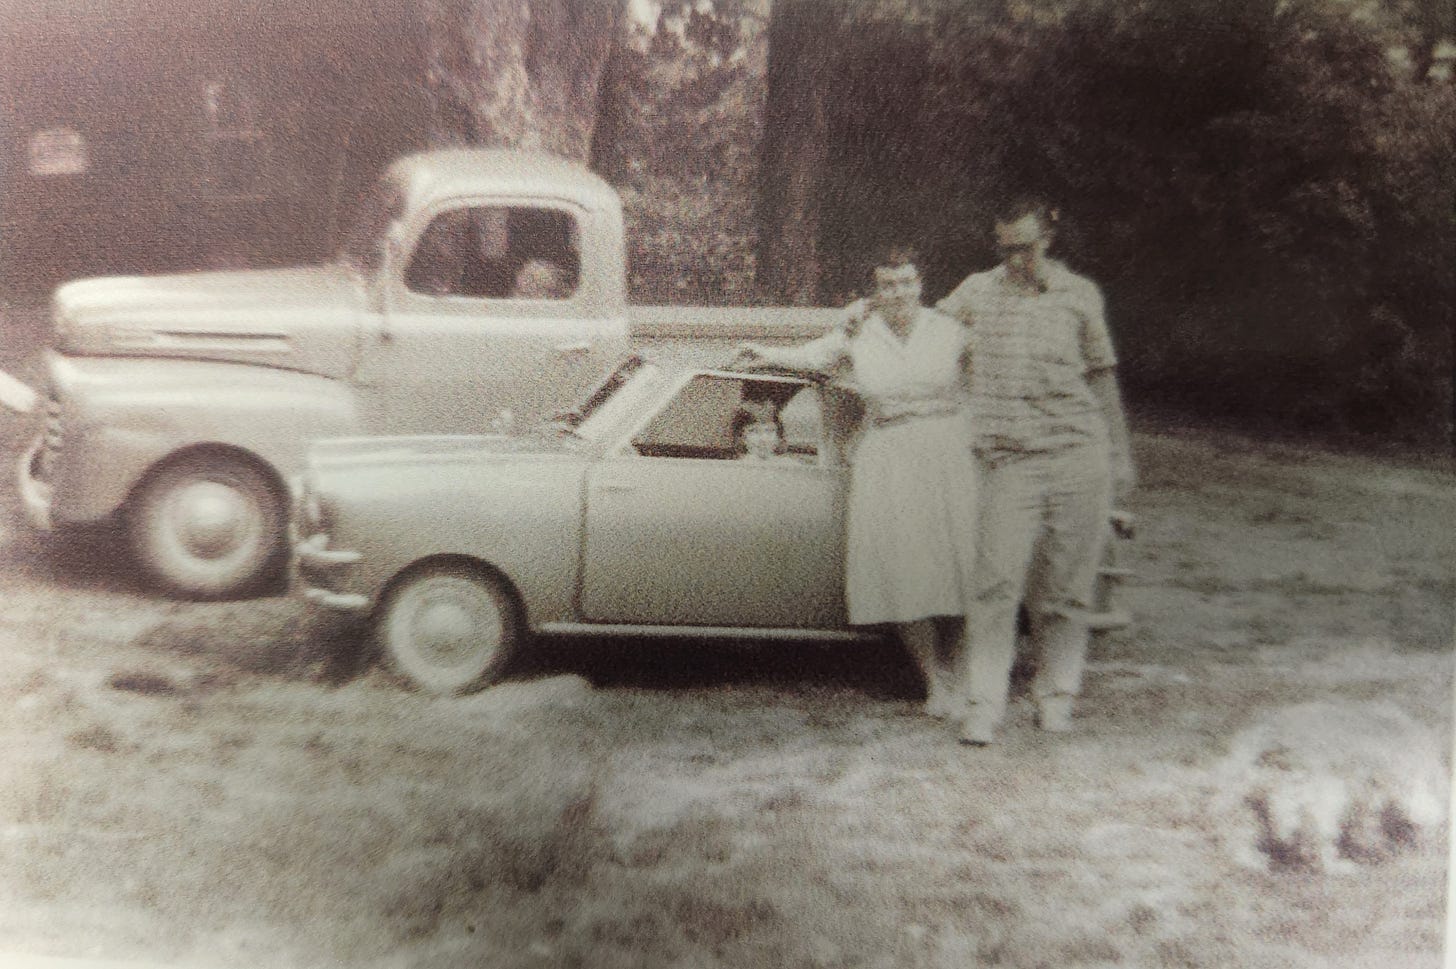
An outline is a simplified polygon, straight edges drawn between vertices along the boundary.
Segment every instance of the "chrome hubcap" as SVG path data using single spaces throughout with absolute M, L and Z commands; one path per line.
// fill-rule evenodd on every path
M 418 650 L 432 664 L 453 665 L 469 658 L 472 641 L 477 637 L 471 614 L 466 605 L 448 596 L 437 596 L 422 603 L 414 621 L 411 633 Z
M 211 560 L 224 558 L 234 553 L 245 544 L 254 523 L 255 515 L 246 497 L 234 488 L 220 482 L 198 481 L 189 484 L 176 494 L 172 508 L 172 530 L 182 548 L 193 557 Z
M 431 678 L 439 677 L 441 682 L 453 682 L 457 677 L 465 681 L 487 665 L 498 648 L 504 634 L 503 619 L 488 597 L 471 580 L 450 576 L 436 576 L 412 588 L 403 596 L 395 626 L 400 658 L 411 671 Z

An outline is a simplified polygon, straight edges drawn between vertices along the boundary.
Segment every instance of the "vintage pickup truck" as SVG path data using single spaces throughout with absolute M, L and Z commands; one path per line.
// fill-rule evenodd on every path
M 455 148 L 412 155 L 392 164 L 363 203 L 337 258 L 328 264 L 297 268 L 88 279 L 62 285 L 53 297 L 53 348 L 46 353 L 44 386 L 31 395 L 7 380 L 0 403 L 37 414 L 36 438 L 18 464 L 18 485 L 30 521 L 44 530 L 120 516 L 137 562 L 159 587 L 189 598 L 231 597 L 259 591 L 282 560 L 290 481 L 314 438 L 367 435 L 478 433 L 532 423 L 580 399 L 633 345 L 690 359 L 740 339 L 798 340 L 819 334 L 838 317 L 837 311 L 781 308 L 631 307 L 627 302 L 623 215 L 613 187 L 580 165 L 544 154 Z

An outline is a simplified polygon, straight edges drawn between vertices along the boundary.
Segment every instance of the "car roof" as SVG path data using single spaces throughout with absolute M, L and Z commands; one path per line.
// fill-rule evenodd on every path
M 584 165 L 546 152 L 511 149 L 449 148 L 419 152 L 401 158 L 390 166 L 390 176 L 404 187 L 411 208 L 423 207 L 437 200 L 482 194 L 482 188 L 494 194 L 571 200 L 590 209 L 618 206 L 617 196 L 611 185 Z

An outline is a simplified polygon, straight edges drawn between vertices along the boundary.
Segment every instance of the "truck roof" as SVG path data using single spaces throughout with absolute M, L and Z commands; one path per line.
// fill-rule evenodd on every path
M 514 149 L 450 148 L 423 151 L 400 158 L 390 168 L 391 175 L 404 187 L 411 208 L 427 205 L 436 200 L 480 193 L 483 186 L 501 194 L 515 194 L 531 197 L 552 197 L 572 200 L 591 208 L 618 205 L 617 195 L 611 185 L 582 164 L 545 152 Z

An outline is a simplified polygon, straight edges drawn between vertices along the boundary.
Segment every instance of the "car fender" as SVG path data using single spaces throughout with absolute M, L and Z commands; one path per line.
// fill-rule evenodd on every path
M 582 492 L 586 463 L 580 455 L 507 455 L 471 456 L 465 444 L 460 455 L 373 460 L 354 468 L 335 466 L 325 474 L 309 469 L 310 487 L 317 487 L 329 508 L 329 549 L 358 553 L 357 563 L 332 578 L 336 591 L 358 594 L 375 604 L 404 572 L 423 562 L 449 558 L 479 563 L 501 574 L 515 588 L 531 624 L 575 619 L 582 537 Z

